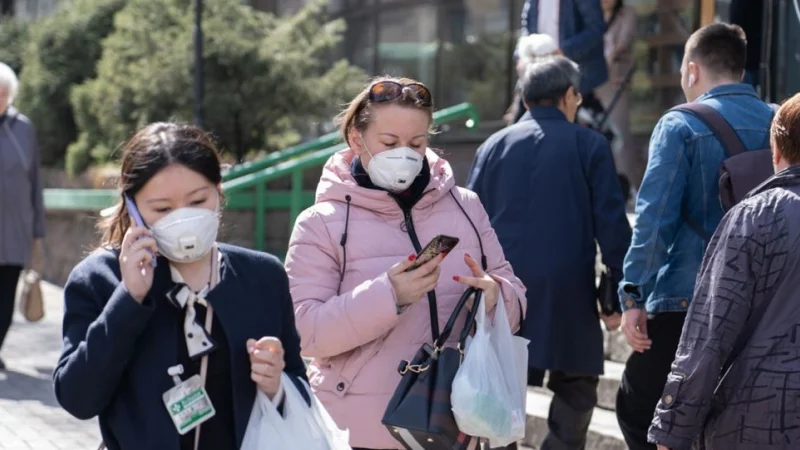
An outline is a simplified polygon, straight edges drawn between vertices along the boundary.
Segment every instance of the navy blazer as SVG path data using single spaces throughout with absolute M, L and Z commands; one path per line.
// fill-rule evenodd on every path
M 604 36 L 607 26 L 602 12 L 600 0 L 560 0 L 559 17 L 559 46 L 565 56 L 579 64 L 581 72 L 581 80 L 580 93 L 587 95 L 608 80 L 608 70 L 604 54 Z M 526 0 L 522 14 L 522 30 L 525 35 L 538 33 L 538 10 L 539 0 Z
M 102 435 L 109 450 L 180 450 L 179 436 L 162 400 L 162 394 L 175 385 L 166 370 L 178 362 L 178 329 L 182 324 L 176 309 L 167 301 L 166 294 L 173 287 L 168 260 L 159 257 L 152 287 L 142 304 L 134 300 L 121 283 L 118 253 L 107 250 L 97 250 L 74 268 L 64 289 L 65 311 L 63 326 L 63 351 L 54 374 L 56 397 L 63 408 L 75 417 L 83 420 L 98 416 Z M 235 428 L 237 447 L 241 445 L 256 394 L 256 386 L 250 377 L 250 364 L 245 341 L 274 335 L 281 340 L 285 350 L 286 370 L 308 401 L 307 392 L 300 381 L 306 378 L 286 273 L 280 261 L 273 256 L 221 243 L 219 247 L 223 260 L 220 282 L 207 296 L 229 343 Z
M 466 185 L 480 197 L 509 262 L 528 290 L 529 312 L 525 320 L 525 337 L 538 344 L 529 346 L 529 367 L 587 374 L 601 374 L 603 370 L 603 339 L 598 315 L 595 275 L 596 241 L 600 246 L 603 263 L 610 268 L 616 282 L 621 278 L 623 261 L 631 239 L 631 228 L 626 216 L 623 197 L 608 141 L 597 132 L 569 122 L 561 111 L 553 107 L 532 107 L 518 123 L 498 131 L 479 148 Z

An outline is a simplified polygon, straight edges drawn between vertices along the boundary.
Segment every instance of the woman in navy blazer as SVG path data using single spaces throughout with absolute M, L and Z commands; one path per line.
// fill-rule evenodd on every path
M 120 179 L 122 200 L 111 217 L 100 226 L 104 231 L 103 246 L 75 267 L 65 287 L 64 348 L 54 375 L 56 397 L 63 408 L 81 420 L 98 416 L 104 442 L 109 450 L 232 450 L 240 448 L 258 388 L 281 409 L 283 404 L 282 372 L 286 372 L 308 401 L 308 394 L 301 380 L 306 380 L 286 274 L 276 257 L 233 246 L 216 243 L 221 199 L 221 170 L 216 148 L 210 137 L 197 127 L 159 122 L 142 129 L 123 150 Z M 176 385 L 168 371 L 172 366 L 174 373 L 182 371 L 181 380 L 206 372 L 205 390 L 217 413 L 199 429 L 180 435 L 161 396 Z

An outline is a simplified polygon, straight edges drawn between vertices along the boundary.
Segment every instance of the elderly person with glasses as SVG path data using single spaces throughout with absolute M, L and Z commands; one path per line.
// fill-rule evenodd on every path
M 606 285 L 615 286 L 622 276 L 622 263 L 631 238 L 631 228 L 626 218 L 623 198 L 608 141 L 599 133 L 574 123 L 581 98 L 578 87 L 581 79 L 577 64 L 562 56 L 552 56 L 529 65 L 521 81 L 521 92 L 528 110 L 518 122 L 494 134 L 478 150 L 467 184 L 480 198 L 507 258 L 519 278 L 531 294 L 527 296 L 529 314 L 524 321 L 524 337 L 537 344 L 529 346 L 528 385 L 542 386 L 545 371 L 549 371 L 548 388 L 554 392 L 548 423 L 550 430 L 540 449 L 583 449 L 597 396 L 598 375 L 603 374 L 603 341 L 598 314 L 598 294 L 595 284 L 596 241 L 600 246 L 603 262 L 610 271 Z M 603 319 L 610 330 L 618 327 L 620 318 L 613 310 L 619 308 L 617 298 L 603 298 Z
M 12 106 L 18 87 L 18 79 L 13 70 L 6 64 L 0 62 L 0 349 L 12 322 L 16 288 L 21 271 L 30 261 L 33 254 L 37 252 L 45 232 L 45 218 L 42 191 L 42 186 L 39 168 L 40 157 L 34 128 L 30 120 Z M 5 370 L 5 364 L 0 358 L 0 370 Z

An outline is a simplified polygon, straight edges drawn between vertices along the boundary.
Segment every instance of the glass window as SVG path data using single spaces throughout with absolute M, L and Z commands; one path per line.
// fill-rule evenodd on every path
M 430 4 L 424 4 L 415 6 L 387 9 L 379 12 L 378 27 L 378 41 L 377 45 L 378 59 L 377 73 L 395 76 L 404 76 L 416 79 L 433 87 L 435 72 L 435 64 L 438 47 L 437 40 L 437 6 Z
M 504 0 L 449 0 L 442 5 L 444 18 L 441 22 L 443 45 L 440 71 L 442 79 L 438 86 L 440 90 L 440 106 L 448 106 L 467 101 L 473 103 L 478 109 L 483 123 L 499 121 L 510 104 L 514 83 L 514 75 L 510 69 L 513 51 L 514 37 L 509 8 L 515 3 Z
M 665 110 L 686 101 L 680 86 L 680 70 L 685 42 L 699 24 L 699 0 L 630 0 L 625 3 L 634 8 L 638 16 L 639 40 L 634 47 L 634 56 L 637 66 L 637 71 L 632 80 L 631 117 L 631 129 L 634 134 L 648 136 Z
M 375 69 L 375 23 L 370 16 L 363 15 L 361 16 L 351 17 L 347 19 L 347 28 L 345 34 L 344 47 L 346 58 L 352 63 L 362 68 L 368 73 L 372 74 Z

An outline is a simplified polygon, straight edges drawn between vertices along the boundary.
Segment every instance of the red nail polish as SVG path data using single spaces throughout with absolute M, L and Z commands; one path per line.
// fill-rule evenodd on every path
M 466 257 L 471 259 L 471 256 L 469 254 L 465 254 Z
M 412 262 L 415 261 L 416 257 L 417 256 L 413 254 L 408 257 L 408 260 Z
M 453 280 L 457 282 L 461 279 L 460 278 L 458 275 L 454 275 L 456 276 L 453 276 Z

